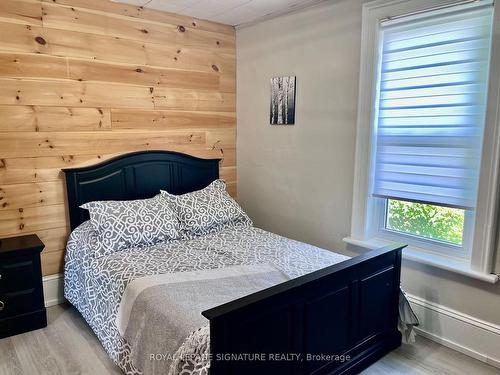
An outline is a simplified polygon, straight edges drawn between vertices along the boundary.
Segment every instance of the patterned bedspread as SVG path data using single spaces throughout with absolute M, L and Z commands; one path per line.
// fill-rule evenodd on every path
M 95 257 L 96 236 L 88 221 L 76 229 L 71 235 L 67 246 L 64 287 L 65 297 L 77 308 L 96 334 L 112 360 L 127 374 L 140 374 L 131 361 L 131 347 L 120 335 L 115 323 L 121 298 L 127 286 L 131 281 L 144 276 L 171 273 L 213 269 L 231 266 L 269 263 L 292 279 L 342 261 L 348 257 L 276 235 L 251 226 L 228 227 L 220 232 L 188 240 L 168 242 L 141 248 L 132 248 L 99 258 Z M 197 347 L 202 354 L 207 348 L 208 329 L 206 325 L 190 335 L 179 349 L 179 354 Z M 187 370 L 182 363 L 176 362 L 173 374 L 190 374 L 200 374 L 199 369 Z

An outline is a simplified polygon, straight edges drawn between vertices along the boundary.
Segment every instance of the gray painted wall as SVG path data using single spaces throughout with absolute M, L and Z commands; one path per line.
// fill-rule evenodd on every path
M 237 121 L 238 195 L 239 201 L 257 225 L 265 229 L 328 249 L 353 255 L 359 249 L 347 248 L 341 239 L 350 233 L 359 71 L 362 0 L 337 0 L 316 7 L 237 30 Z M 410 293 L 495 324 L 500 324 L 500 284 L 492 285 L 431 267 L 405 261 L 402 276 L 404 288 Z M 296 121 L 294 126 L 269 126 L 270 91 L 269 78 L 283 75 L 297 75 Z

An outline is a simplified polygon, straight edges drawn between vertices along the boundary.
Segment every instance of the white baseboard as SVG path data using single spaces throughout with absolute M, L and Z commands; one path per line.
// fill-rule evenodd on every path
M 65 300 L 63 294 L 63 274 L 56 274 L 43 277 L 43 286 L 44 294 L 45 306 L 48 307 L 63 303 Z
M 420 321 L 420 326 L 416 328 L 417 334 L 491 365 L 500 368 L 500 352 L 498 349 L 500 346 L 500 326 L 487 322 L 438 304 L 434 303 L 413 295 L 408 295 L 409 300 Z

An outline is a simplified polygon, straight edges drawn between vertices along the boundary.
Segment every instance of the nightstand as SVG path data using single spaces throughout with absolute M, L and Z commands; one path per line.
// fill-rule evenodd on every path
M 44 303 L 40 255 L 44 247 L 43 243 L 35 234 L 15 237 L 0 239 L 0 338 L 7 337 L 47 326 L 46 312 Z

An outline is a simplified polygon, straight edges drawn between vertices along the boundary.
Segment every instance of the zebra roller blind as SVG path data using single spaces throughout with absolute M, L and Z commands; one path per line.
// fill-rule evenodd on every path
M 446 12 L 427 12 L 424 16 L 381 26 L 381 48 L 378 97 L 376 105 L 377 113 L 375 120 L 375 161 L 372 188 L 373 196 L 420 202 L 469 209 L 475 209 L 485 116 L 491 42 L 493 9 L 491 5 L 472 8 L 452 8 Z

